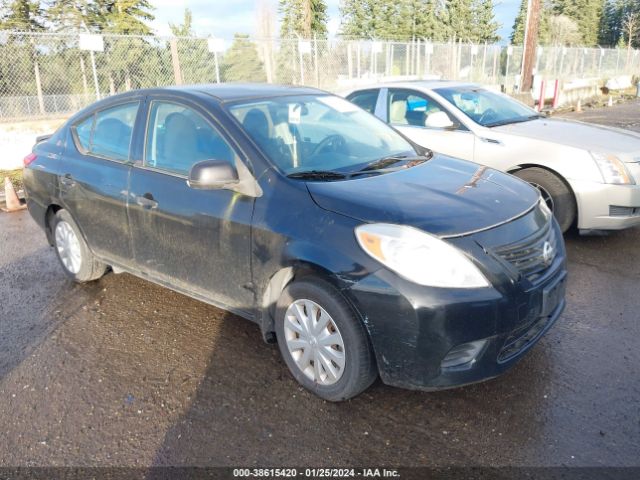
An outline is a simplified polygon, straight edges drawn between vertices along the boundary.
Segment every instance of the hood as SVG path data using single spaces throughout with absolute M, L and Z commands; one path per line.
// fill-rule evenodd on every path
M 512 135 L 516 135 L 602 153 L 611 153 L 619 155 L 621 160 L 628 162 L 640 162 L 640 134 L 635 132 L 616 128 L 559 119 L 539 119 L 531 121 L 500 126 L 491 128 L 491 131 Z
M 326 182 L 308 182 L 307 187 L 314 200 L 320 207 L 367 223 L 380 222 L 414 226 L 437 236 L 450 236 L 459 235 L 496 226 L 523 214 L 535 205 L 539 197 L 537 190 L 517 178 L 477 164 L 436 154 L 431 160 L 420 165 L 384 174 L 344 181 Z

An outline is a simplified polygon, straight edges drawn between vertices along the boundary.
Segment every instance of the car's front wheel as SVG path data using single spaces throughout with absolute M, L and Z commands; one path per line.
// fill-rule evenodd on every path
M 331 285 L 319 279 L 304 279 L 299 281 L 294 281 L 285 288 L 278 302 L 276 312 L 276 333 L 280 350 L 286 364 L 296 380 L 306 388 L 320 397 L 330 401 L 341 401 L 354 397 L 370 386 L 377 376 L 374 356 L 364 327 L 342 295 Z
M 553 173 L 545 169 L 537 167 L 531 167 L 515 172 L 515 175 L 529 183 L 540 191 L 542 198 L 553 213 L 563 233 L 567 231 L 572 225 L 575 219 L 577 210 L 576 203 L 573 193 L 563 180 Z
M 66 210 L 60 210 L 52 217 L 51 224 L 51 229 L 56 253 L 61 264 L 65 272 L 76 282 L 82 283 L 98 279 L 103 276 L 107 268 L 105 264 L 97 260 L 91 252 L 74 220 Z

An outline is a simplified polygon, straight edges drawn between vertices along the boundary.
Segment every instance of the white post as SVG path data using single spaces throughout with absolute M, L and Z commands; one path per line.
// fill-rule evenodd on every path
M 96 95 L 96 99 L 98 99 L 99 100 L 101 96 L 100 92 L 96 66 L 94 53 L 93 50 L 90 50 L 90 57 L 92 65 L 93 74 L 95 89 Z
M 219 64 L 218 55 L 217 51 L 214 51 L 214 59 L 216 78 L 216 83 L 220 83 L 220 79 Z

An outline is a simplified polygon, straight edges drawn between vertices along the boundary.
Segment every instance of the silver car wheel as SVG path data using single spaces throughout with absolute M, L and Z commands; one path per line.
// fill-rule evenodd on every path
M 82 253 L 80 243 L 75 232 L 68 222 L 60 221 L 56 224 L 55 231 L 55 241 L 57 250 L 62 263 L 67 270 L 72 274 L 76 274 L 80 271 L 82 264 Z
M 330 385 L 336 383 L 344 373 L 345 363 L 345 353 L 343 338 L 336 324 L 328 312 L 315 302 L 305 299 L 300 299 L 293 302 L 286 311 L 284 323 L 284 330 L 287 347 L 290 354 L 299 369 L 310 379 L 319 385 Z
M 545 188 L 540 185 L 535 183 L 531 183 L 531 185 L 538 189 L 540 193 L 543 200 L 546 204 L 552 213 L 554 210 L 554 203 L 553 199 L 551 195 Z

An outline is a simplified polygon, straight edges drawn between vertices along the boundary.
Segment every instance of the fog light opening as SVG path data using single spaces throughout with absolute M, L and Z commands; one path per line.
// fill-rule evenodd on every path
M 487 342 L 486 338 L 472 342 L 461 344 L 454 347 L 450 350 L 441 362 L 441 368 L 458 368 L 462 367 L 466 368 L 472 366 L 482 351 Z

